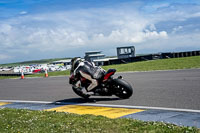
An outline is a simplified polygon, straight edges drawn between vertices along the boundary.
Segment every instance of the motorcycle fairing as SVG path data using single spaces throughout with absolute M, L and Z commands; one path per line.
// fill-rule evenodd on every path
M 111 77 L 116 71 L 116 69 L 109 69 L 105 75 L 103 81 L 105 81 L 109 79 L 109 77 Z

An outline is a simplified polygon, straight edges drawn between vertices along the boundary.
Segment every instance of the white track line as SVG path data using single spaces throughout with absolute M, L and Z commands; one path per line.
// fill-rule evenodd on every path
M 188 112 L 193 112 L 200 113 L 200 110 L 185 109 L 175 108 L 171 108 L 159 107 L 155 107 L 141 106 L 136 106 L 122 105 L 116 105 L 102 104 L 96 104 L 84 103 L 80 105 L 97 106 L 111 107 L 126 108 L 133 108 L 140 109 L 159 110 L 173 111 Z
M 54 102 L 44 101 L 31 101 L 17 100 L 0 100 L 0 102 L 4 102 L 17 103 L 35 103 L 48 104 L 49 104 Z
M 160 110 L 173 111 L 188 112 L 200 113 L 200 110 L 187 109 L 173 108 L 157 107 L 140 106 L 122 105 L 117 105 L 105 104 L 101 104 L 85 103 L 79 103 L 71 102 L 73 103 L 69 102 L 59 102 L 43 101 L 32 101 L 16 100 L 0 100 L 0 102 L 4 102 L 19 103 L 37 103 L 46 104 L 50 104 L 52 103 L 65 105 L 70 104 L 80 105 L 91 106 L 95 106 L 108 107 L 123 108 L 134 108 L 139 109 Z

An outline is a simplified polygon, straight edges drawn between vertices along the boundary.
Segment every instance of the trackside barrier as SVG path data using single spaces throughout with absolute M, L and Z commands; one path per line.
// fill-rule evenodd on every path
M 174 52 L 164 53 L 152 54 L 140 56 L 126 58 L 118 59 L 114 59 L 104 62 L 104 65 L 122 64 L 133 62 L 143 61 L 154 60 L 159 59 L 174 58 L 188 57 L 193 56 L 200 56 L 200 50 L 198 51 L 194 51 L 178 52 Z

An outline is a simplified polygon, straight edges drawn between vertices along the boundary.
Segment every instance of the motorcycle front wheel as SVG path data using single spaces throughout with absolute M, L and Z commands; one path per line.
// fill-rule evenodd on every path
M 132 96 L 133 92 L 133 89 L 131 85 L 124 80 L 122 79 L 113 79 L 114 83 L 113 84 L 113 88 L 115 92 L 115 95 L 120 98 L 125 99 L 127 99 Z
M 91 96 L 86 94 L 85 94 L 80 90 L 74 87 L 72 87 L 72 90 L 79 96 L 85 99 L 87 99 Z

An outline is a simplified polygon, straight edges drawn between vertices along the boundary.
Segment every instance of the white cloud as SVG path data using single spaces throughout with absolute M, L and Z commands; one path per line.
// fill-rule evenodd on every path
M 136 11 L 134 13 L 130 12 L 125 12 L 119 9 L 116 16 L 116 11 L 112 10 L 96 9 L 97 10 L 90 9 L 92 10 L 84 10 L 80 12 L 77 11 L 50 13 L 31 15 L 24 16 L 13 19 L 7 21 L 7 24 L 1 24 L 0 26 L 3 27 L 0 33 L 0 40 L 5 47 L 17 47 L 23 49 L 21 50 L 32 48 L 42 51 L 46 50 L 47 51 L 49 50 L 62 51 L 71 47 L 77 47 L 95 45 L 110 44 L 114 45 L 117 44 L 122 44 L 135 42 L 139 43 L 148 40 L 160 38 L 164 38 L 168 35 L 165 31 L 161 32 L 157 32 L 155 26 L 142 16 Z M 149 31 L 145 28 L 150 24 L 150 29 L 154 31 Z M 97 17 L 105 14 L 106 12 L 105 17 Z
M 176 32 L 181 30 L 182 28 L 183 30 L 183 26 L 176 26 L 178 27 L 174 27 L 172 31 L 173 34 L 176 33 Z
M 191 33 L 185 33 L 186 38 L 182 38 L 182 36 L 178 35 L 178 31 L 184 30 L 185 25 L 178 25 L 169 30 L 173 32 L 167 32 L 164 27 L 156 27 L 156 23 L 162 22 L 164 26 L 169 24 L 165 22 L 178 21 L 184 21 L 189 18 L 199 17 L 199 10 L 197 6 L 193 9 L 185 10 L 185 6 L 172 5 L 166 4 L 152 6 L 156 10 L 151 14 L 146 14 L 140 11 L 140 7 L 131 9 L 129 4 L 127 9 L 126 7 L 116 9 L 110 8 L 93 8 L 81 10 L 75 10 L 40 13 L 41 14 L 31 14 L 24 11 L 20 12 L 20 14 L 25 14 L 17 17 L 5 20 L 0 23 L 0 47 L 11 53 L 18 53 L 29 54 L 41 51 L 41 56 L 44 51 L 51 53 L 52 51 L 58 53 L 65 51 L 69 51 L 68 56 L 82 48 L 86 48 L 89 50 L 92 48 L 107 50 L 112 49 L 118 46 L 135 45 L 137 50 L 138 49 L 156 48 L 151 51 L 162 50 L 169 47 L 174 48 L 179 47 L 178 43 L 181 42 L 183 46 L 188 41 L 181 41 L 182 39 L 191 41 L 191 47 L 199 39 L 190 40 Z M 171 43 L 175 44 L 167 46 L 167 43 Z M 79 52 L 77 52 L 77 56 L 81 56 Z M 197 29 L 196 32 L 200 33 Z
M 160 40 L 156 40 L 152 41 L 149 43 L 148 41 L 143 43 L 142 45 L 137 45 L 136 50 L 137 52 L 142 53 L 150 53 L 167 52 L 177 52 L 184 51 L 199 50 L 200 46 L 200 34 L 198 33 L 192 33 L 190 34 L 181 34 L 183 35 L 172 34 L 168 35 L 168 38 Z M 155 52 L 152 52 L 153 51 Z
M 29 12 L 23 11 L 22 11 L 18 14 L 24 15 L 28 13 Z
M 0 33 L 7 33 L 11 31 L 12 27 L 11 25 L 7 24 L 4 24 L 0 25 Z
M 147 30 L 143 32 L 133 32 L 126 30 L 121 30 L 123 31 L 115 30 L 117 31 L 113 31 L 107 36 L 104 35 L 102 34 L 103 33 L 94 35 L 92 39 L 93 39 L 93 43 L 101 45 L 104 44 L 120 44 L 122 45 L 127 44 L 142 43 L 142 42 L 154 40 L 159 39 L 166 39 L 168 37 L 167 32 L 163 31 L 159 32 L 155 31 L 151 31 Z
M 197 13 L 194 13 L 190 16 L 193 17 L 200 17 L 200 12 L 195 12 Z
M 155 25 L 154 24 L 150 24 L 149 28 L 150 28 L 151 31 L 155 31 L 156 29 Z

